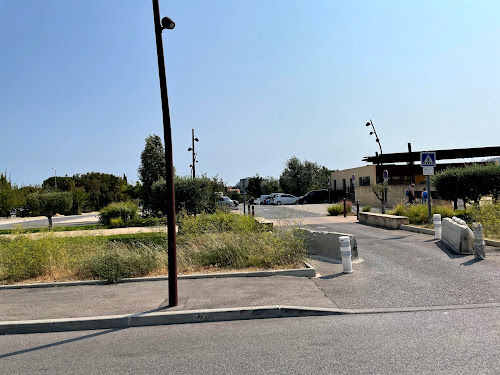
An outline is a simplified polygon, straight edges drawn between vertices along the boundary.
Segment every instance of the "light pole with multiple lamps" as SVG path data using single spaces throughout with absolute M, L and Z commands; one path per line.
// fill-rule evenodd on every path
M 383 154 L 381 145 L 380 140 L 376 132 L 375 128 L 371 119 L 366 124 L 367 127 L 371 126 L 373 130 L 371 132 L 370 130 L 370 135 L 375 135 L 375 139 L 379 147 L 380 151 L 380 155 L 382 155 Z M 383 195 L 384 195 L 383 209 L 383 213 L 385 213 L 385 207 L 387 203 L 387 182 L 384 178 L 383 180 L 384 184 L 385 187 Z M 377 161 L 377 165 L 380 165 L 379 170 L 382 171 L 382 167 L 383 165 Z M 376 153 L 376 156 L 378 156 L 378 153 Z
M 167 225 L 168 247 L 168 283 L 169 307 L 178 306 L 177 273 L 176 242 L 176 238 L 175 223 L 176 225 L 175 210 L 174 173 L 172 151 L 172 140 L 171 127 L 166 80 L 162 35 L 162 30 L 165 29 L 173 30 L 176 24 L 168 17 L 160 18 L 159 4 L 159 0 L 152 0 L 153 7 L 154 19 L 158 64 L 160 86 L 162 107 L 165 149 L 166 172 L 167 208 Z
M 194 129 L 192 129 L 192 147 L 188 148 L 188 151 L 192 151 L 192 165 L 189 166 L 192 168 L 192 178 L 194 179 L 196 176 L 195 169 L 195 165 L 198 161 L 197 160 L 196 161 L 197 153 L 195 153 L 195 142 L 197 142 L 200 140 L 197 138 L 195 138 L 194 133 Z
M 53 169 L 55 174 L 55 190 L 57 190 L 57 179 L 56 168 L 52 168 L 54 167 L 50 168 Z

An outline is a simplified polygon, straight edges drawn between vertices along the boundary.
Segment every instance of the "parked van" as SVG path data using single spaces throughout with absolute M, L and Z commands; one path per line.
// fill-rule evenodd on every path
M 322 189 L 320 190 L 314 190 L 309 192 L 303 196 L 298 199 L 297 202 L 299 204 L 309 204 L 328 203 L 328 190 L 326 189 Z

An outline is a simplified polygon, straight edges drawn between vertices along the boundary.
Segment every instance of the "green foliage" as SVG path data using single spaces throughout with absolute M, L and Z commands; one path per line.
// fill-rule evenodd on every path
M 237 232 L 254 232 L 263 231 L 267 229 L 266 225 L 261 224 L 249 216 L 233 214 L 221 211 L 217 211 L 212 214 L 201 213 L 195 217 L 193 216 L 184 215 L 180 216 L 178 221 L 180 233 L 184 235 L 194 235 L 202 233 L 218 233 L 230 231 Z
M 281 192 L 283 191 L 280 186 L 279 182 L 276 178 L 268 176 L 268 177 L 263 178 L 261 182 L 261 195 L 268 195 L 274 192 Z M 255 196 L 256 198 L 260 197 L 260 194 L 259 196 Z
M 248 185 L 246 189 L 246 193 L 254 197 L 259 197 L 263 194 L 262 191 L 262 187 L 261 185 L 263 181 L 263 178 L 261 177 L 257 174 L 257 175 L 248 179 Z
M 184 211 L 189 214 L 193 214 L 203 212 L 213 212 L 216 210 L 215 197 L 214 193 L 220 191 L 224 190 L 224 183 L 216 177 L 211 179 L 206 176 L 196 177 L 197 178 L 175 176 L 174 180 L 175 200 L 175 205 L 176 212 Z M 155 215 L 159 212 L 167 213 L 166 200 L 166 186 L 165 181 L 162 177 L 160 180 L 154 183 L 151 190 L 152 194 L 150 198 L 150 208 Z
M 51 193 L 33 193 L 28 196 L 28 205 L 32 214 L 40 214 L 46 216 L 49 221 L 49 227 L 52 227 L 52 216 L 58 213 L 63 214 L 68 213 L 72 206 L 73 200 L 72 194 L 67 192 L 55 192 Z
M 483 226 L 483 230 L 486 237 L 491 237 L 500 238 L 500 202 L 495 203 L 487 204 L 481 206 L 474 206 L 470 209 L 471 215 L 473 220 L 479 222 Z
M 500 166 L 490 164 L 488 165 L 474 165 L 458 168 L 449 168 L 436 174 L 431 181 L 440 197 L 443 199 L 454 201 L 455 209 L 457 206 L 457 200 L 462 198 L 465 202 L 470 201 L 479 202 L 480 196 L 492 194 L 497 199 L 500 189 Z
M 112 203 L 107 206 L 100 211 L 99 216 L 99 222 L 104 225 L 110 225 L 112 219 L 121 218 L 121 225 L 125 222 L 139 218 L 138 217 L 138 206 L 131 202 L 120 202 L 118 203 Z M 120 224 L 120 222 L 115 221 L 116 226 Z
M 166 170 L 165 151 L 161 140 L 159 136 L 154 134 L 149 136 L 145 139 L 145 147 L 141 154 L 141 163 L 138 171 L 140 180 L 142 184 L 142 190 L 141 192 L 144 203 L 144 207 L 147 209 L 151 208 L 152 200 L 152 187 L 158 180 L 166 178 Z
M 50 233 L 42 233 L 35 237 L 20 234 L 10 238 L 0 238 L 0 282 L 7 283 L 22 281 L 34 278 L 38 280 L 59 280 L 99 278 L 109 283 L 117 282 L 123 278 L 166 273 L 167 263 L 167 238 L 163 232 L 119 235 L 111 236 L 55 237 Z M 189 272 L 216 268 L 279 267 L 290 267 L 299 265 L 305 259 L 305 249 L 303 236 L 299 231 L 281 230 L 273 230 L 255 222 L 252 218 L 237 215 L 217 213 L 212 219 L 207 215 L 201 215 L 183 220 L 184 226 L 178 237 L 178 264 L 179 272 Z
M 337 216 L 341 214 L 343 214 L 344 208 L 343 210 L 343 205 L 339 204 L 333 204 L 335 205 L 328 206 L 327 209 L 329 215 L 333 216 Z
M 10 213 L 14 208 L 18 208 L 24 205 L 23 197 L 17 186 L 13 186 L 9 178 L 7 178 L 6 173 L 0 173 L 0 217 L 6 216 L 10 216 Z
M 392 211 L 389 211 L 389 214 L 393 215 L 402 216 L 408 216 L 410 224 L 423 224 L 429 222 L 428 215 L 428 204 L 406 205 L 400 203 L 394 207 Z M 440 214 L 442 218 L 456 216 L 456 211 L 447 206 L 433 206 L 431 212 L 431 218 L 433 214 Z
M 110 248 L 94 253 L 83 263 L 83 267 L 78 271 L 82 274 L 89 275 L 93 278 L 103 280 L 108 283 L 115 283 L 125 278 L 145 276 L 157 269 L 164 261 L 164 257 L 162 253 L 150 248 L 144 246 L 136 248 L 127 247 L 119 243 L 114 243 Z
M 372 208 L 372 207 L 368 205 L 369 206 L 365 206 L 362 208 L 362 212 L 370 212 Z
M 309 191 L 313 190 L 326 188 L 328 183 L 328 178 L 331 173 L 327 168 L 316 163 L 305 160 L 303 161 L 294 156 L 286 162 L 285 167 L 280 177 L 279 182 L 281 189 L 286 192 L 300 197 Z

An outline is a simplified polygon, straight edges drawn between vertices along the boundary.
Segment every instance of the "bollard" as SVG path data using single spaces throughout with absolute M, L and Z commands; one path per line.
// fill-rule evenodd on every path
M 250 204 L 248 204 L 248 213 L 250 216 Z
M 357 199 L 356 204 L 357 220 L 359 220 L 359 199 L 358 201 Z
M 439 214 L 434 214 L 433 217 L 433 221 L 435 233 L 435 239 L 441 239 L 442 235 L 442 222 L 441 215 Z
M 485 258 L 485 243 L 483 237 L 483 229 L 481 224 L 474 224 L 473 228 L 474 238 L 474 255 L 475 259 L 480 260 L 484 260 Z
M 256 206 L 252 205 L 252 217 L 256 216 L 255 215 L 255 207 Z
M 347 214 L 346 207 L 346 198 L 343 198 L 343 203 L 344 213 L 344 217 L 346 217 L 346 212 Z
M 350 237 L 346 236 L 341 236 L 340 238 L 339 236 L 340 246 L 341 255 L 342 257 L 343 273 L 353 273 L 351 255 Z

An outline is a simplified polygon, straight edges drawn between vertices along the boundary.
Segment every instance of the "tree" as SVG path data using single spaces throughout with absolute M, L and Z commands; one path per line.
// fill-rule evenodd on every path
M 281 190 L 279 181 L 275 178 L 270 176 L 263 178 L 261 182 L 261 195 L 268 195 L 274 192 L 278 192 L 283 191 Z
M 286 162 L 285 167 L 279 179 L 279 183 L 283 191 L 299 196 L 303 195 L 311 190 L 322 189 L 326 188 L 328 183 L 328 178 L 331 173 L 329 169 L 316 163 L 306 160 L 302 161 L 294 156 Z
M 0 216 L 10 216 L 10 212 L 15 208 L 19 207 L 23 205 L 22 200 L 23 202 L 22 195 L 16 185 L 12 186 L 10 179 L 8 179 L 6 173 L 0 173 Z
M 385 209 L 387 196 L 387 192 L 389 191 L 388 187 L 383 184 L 380 183 L 378 184 L 371 185 L 371 188 L 375 195 L 376 195 L 377 199 L 379 199 L 382 205 L 382 213 L 385 214 Z
M 260 197 L 262 194 L 262 189 L 261 184 L 263 180 L 264 179 L 257 174 L 256 176 L 249 178 L 248 182 L 248 186 L 246 188 L 246 193 L 254 197 Z
M 73 202 L 73 198 L 71 193 L 67 192 L 54 192 L 52 193 L 33 193 L 28 196 L 28 203 L 32 212 L 39 213 L 47 217 L 49 222 L 49 228 L 53 227 L 52 226 L 52 216 L 58 213 L 64 213 L 68 212 L 71 208 Z
M 500 166 L 491 164 L 489 165 L 470 165 L 465 167 L 455 168 L 449 168 L 436 174 L 431 180 L 441 198 L 447 200 L 453 200 L 455 209 L 458 207 L 458 199 L 462 199 L 465 201 L 473 201 L 478 203 L 481 196 L 491 194 L 497 200 L 500 190 Z
M 165 151 L 160 137 L 156 135 L 150 135 L 145 140 L 145 147 L 141 154 L 141 166 L 138 168 L 139 178 L 142 184 L 142 198 L 144 202 L 144 207 L 150 208 L 152 196 L 152 188 L 153 184 L 166 176 L 166 172 Z

